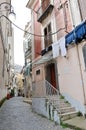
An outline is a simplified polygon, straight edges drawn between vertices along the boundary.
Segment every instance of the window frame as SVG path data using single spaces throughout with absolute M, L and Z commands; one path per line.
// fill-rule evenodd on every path
M 44 40 L 45 48 L 52 44 L 52 38 L 53 40 L 52 35 L 49 35 L 50 34 L 52 33 L 51 22 L 44 28 L 43 33 L 44 31 Z M 49 36 L 47 37 L 48 34 Z

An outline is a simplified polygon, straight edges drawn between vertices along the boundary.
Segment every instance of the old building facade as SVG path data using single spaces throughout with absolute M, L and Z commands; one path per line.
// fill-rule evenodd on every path
M 28 22 L 26 26 L 25 27 L 24 39 L 23 43 L 24 53 L 25 61 L 25 65 L 23 69 L 24 79 L 24 93 L 25 97 L 29 97 L 27 98 L 31 97 L 32 89 L 32 44 L 31 35 L 27 32 L 31 32 L 32 28 L 31 30 L 31 22 Z
M 85 67 L 86 62 L 85 57 L 86 57 L 85 52 L 85 46 L 86 24 L 84 20 L 85 20 L 85 14 L 84 10 L 86 5 L 84 0 L 83 4 L 80 1 L 76 0 L 46 0 L 41 1 L 37 0 L 35 1 L 29 0 L 27 7 L 31 9 L 32 11 L 31 16 L 32 14 L 32 33 L 34 34 L 32 37 L 32 73 L 33 73 L 32 77 L 34 104 L 37 103 L 37 98 L 39 102 L 39 97 L 44 98 L 46 95 L 46 86 L 45 88 L 46 81 L 59 91 L 60 94 L 64 95 L 64 96 L 71 104 L 73 106 L 77 109 L 75 110 L 81 111 L 85 116 L 86 112 L 86 85 L 85 78 L 86 80 Z M 53 50 L 53 46 L 57 43 L 59 47 L 58 46 L 59 51 L 54 49 L 54 52 Z M 62 40 L 65 39 L 65 45 L 63 48 L 61 45 L 61 40 Z M 56 54 L 57 52 L 58 51 L 58 54 Z M 54 54 L 55 52 L 56 56 Z
M 1 0 L 0 3 L 0 100 L 6 96 L 7 92 L 7 88 L 9 88 L 10 87 L 12 82 L 10 76 L 11 78 L 11 67 L 13 67 L 14 61 L 14 57 L 12 56 L 14 49 L 14 47 L 11 48 L 12 45 L 13 47 L 13 41 L 14 41 L 13 37 L 14 33 L 13 35 L 13 31 L 10 21 L 9 23 L 9 18 L 8 18 L 11 8 L 11 1 L 9 0 Z

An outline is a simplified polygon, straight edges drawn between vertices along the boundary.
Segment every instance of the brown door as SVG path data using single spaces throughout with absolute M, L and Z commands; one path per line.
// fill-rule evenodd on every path
M 52 87 L 53 85 L 56 89 L 56 80 L 55 69 L 55 65 L 56 64 L 52 63 L 48 65 L 46 69 L 46 79 L 51 85 L 52 83 Z
M 50 67 L 51 77 L 51 83 L 56 89 L 56 82 L 55 69 L 55 65 L 53 64 L 52 63 Z

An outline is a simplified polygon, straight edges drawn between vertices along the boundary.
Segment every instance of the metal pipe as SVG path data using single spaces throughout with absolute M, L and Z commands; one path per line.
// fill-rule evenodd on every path
M 83 18 L 81 8 L 79 0 L 77 0 L 80 12 L 81 20 L 83 20 Z
M 84 84 L 82 71 L 81 66 L 80 57 L 78 47 L 78 45 L 76 45 L 76 46 L 78 57 L 80 69 L 81 78 L 82 82 L 83 91 L 84 99 L 84 105 L 86 105 L 86 99 L 85 92 L 85 88 Z

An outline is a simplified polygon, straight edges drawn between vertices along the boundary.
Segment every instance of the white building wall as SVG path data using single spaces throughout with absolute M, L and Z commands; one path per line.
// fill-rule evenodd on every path
M 1 71 L 0 76 L 1 81 L 0 86 L 0 100 L 6 96 L 7 92 L 7 89 L 8 85 L 7 87 L 8 83 L 8 74 L 7 70 L 8 66 L 8 34 L 10 34 L 11 28 L 10 29 L 11 25 L 10 26 L 9 21 L 4 17 L 5 16 L 8 17 L 9 13 L 8 9 L 7 11 L 6 8 L 7 6 L 9 10 L 10 9 L 10 5 L 8 5 L 10 4 L 11 0 L 0 0 L 1 7 L 0 8 L 0 16 L 5 15 L 3 17 L 2 16 L 0 20 L 1 24 L 3 37 L 3 43 L 1 39 L 0 40 L 0 45 L 1 43 L 0 47 L 0 60 L 1 58 L 0 67 Z M 2 76 L 2 71 L 4 67 L 4 76 Z M 5 50 L 5 54 L 3 48 L 1 47 L 3 44 L 5 48 L 4 47 Z M 8 4 L 1 4 L 4 2 L 10 3 Z M 0 34 L 1 36 L 1 32 Z

